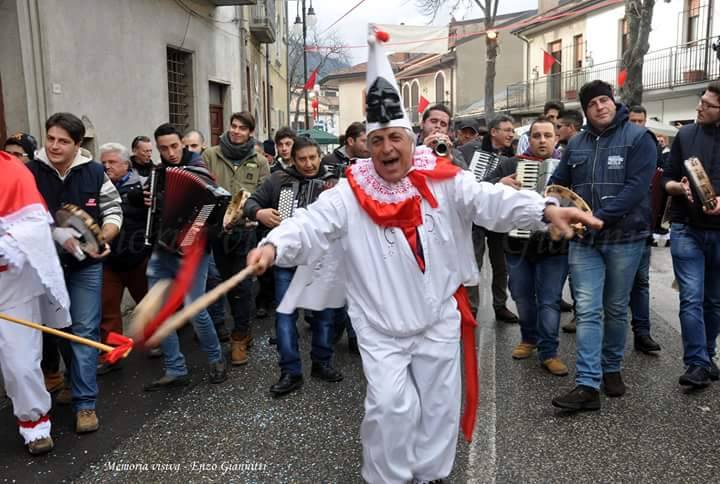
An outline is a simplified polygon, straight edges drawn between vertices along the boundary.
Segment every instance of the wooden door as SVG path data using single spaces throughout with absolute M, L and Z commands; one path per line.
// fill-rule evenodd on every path
M 210 138 L 211 146 L 215 146 L 219 144 L 219 139 L 223 132 L 223 121 L 224 117 L 222 105 L 210 105 Z
M 553 100 L 558 101 L 561 99 L 562 83 L 562 41 L 558 40 L 549 44 L 549 52 L 558 62 L 553 63 L 550 74 L 548 78 L 548 93 L 547 91 L 548 101 Z

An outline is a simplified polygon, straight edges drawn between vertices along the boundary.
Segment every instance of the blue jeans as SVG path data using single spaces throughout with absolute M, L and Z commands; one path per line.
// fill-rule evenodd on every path
M 569 261 L 572 283 L 576 300 L 576 319 L 577 323 L 576 344 L 577 359 L 576 364 L 576 384 L 599 389 L 603 373 L 620 372 L 623 358 L 627 328 L 627 312 L 632 286 L 642 257 L 646 242 L 642 241 L 591 246 L 575 242 L 570 242 Z
M 559 322 L 560 324 L 560 304 L 563 286 L 568 272 L 568 257 L 564 255 L 542 257 L 535 261 L 516 255 L 506 255 L 509 278 L 509 285 L 512 296 L 518 307 L 522 342 L 536 344 L 538 348 L 538 354 L 541 361 L 557 356 Z
M 225 304 L 226 298 L 224 295 L 207 308 L 209 314 L 215 326 L 224 326 L 225 322 Z M 206 291 L 209 292 L 222 282 L 222 279 L 216 265 L 214 256 L 211 253 L 209 257 L 208 267 L 206 287 Z
M 671 224 L 671 251 L 674 271 L 680 290 L 680 307 L 679 316 L 681 325 L 685 365 L 710 367 L 710 360 L 716 355 L 716 340 L 720 331 L 720 231 L 696 229 L 683 224 Z
M 102 263 L 96 263 L 82 269 L 65 272 L 65 281 L 70 298 L 70 313 L 72 320 L 72 324 L 68 330 L 72 334 L 92 340 L 99 341 L 100 324 L 102 312 L 101 302 L 103 267 Z M 69 380 L 71 385 L 73 410 L 77 412 L 86 409 L 95 409 L 98 390 L 96 375 L 98 359 L 98 350 L 88 346 L 62 339 L 59 345 L 66 366 L 69 370 Z
M 293 375 L 298 375 L 302 373 L 301 360 L 299 350 L 297 325 L 298 311 L 297 309 L 291 314 L 276 312 L 276 325 L 277 347 L 279 353 L 281 372 Z M 325 309 L 321 311 L 312 311 L 312 318 L 310 318 L 312 333 L 312 341 L 311 358 L 313 362 L 329 363 L 333 353 L 332 344 L 333 328 L 332 309 Z M 281 268 L 276 266 L 274 271 L 276 303 L 278 306 L 286 293 L 296 269 Z
M 191 320 L 201 348 L 207 355 L 210 364 L 223 360 L 220 344 L 211 318 L 207 310 L 203 310 Z M 153 287 L 160 279 L 173 279 L 178 271 L 181 258 L 173 254 L 157 249 L 153 254 L 148 264 L 147 274 L 149 287 Z M 166 375 L 171 376 L 179 376 L 186 375 L 188 371 L 183 354 L 180 352 L 178 333 L 174 332 L 161 343 L 164 359 L 164 363 Z M 205 255 L 199 265 L 193 284 L 185 298 L 184 303 L 188 305 L 205 293 L 209 255 Z
M 632 314 L 632 330 L 636 336 L 650 336 L 649 299 L 649 274 L 651 251 L 651 245 L 646 245 L 641 259 L 639 268 L 636 274 L 630 298 L 630 306 Z

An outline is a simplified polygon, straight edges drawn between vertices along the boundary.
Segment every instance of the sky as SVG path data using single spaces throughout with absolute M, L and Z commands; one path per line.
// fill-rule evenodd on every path
M 431 19 L 422 15 L 416 7 L 416 0 L 366 0 L 363 4 L 351 13 L 329 31 L 336 33 L 341 40 L 351 46 L 366 45 L 367 29 L 367 24 L 371 22 L 375 23 L 417 25 L 428 25 Z M 318 17 L 318 32 L 322 32 L 357 3 L 358 0 L 312 0 L 313 7 Z M 537 8 L 537 0 L 500 0 L 498 14 Z M 481 17 L 481 10 L 476 6 L 468 10 L 462 9 L 454 13 L 457 20 L 477 18 Z M 366 61 L 367 48 L 355 48 L 348 51 L 353 64 Z M 450 14 L 446 6 L 432 24 L 437 25 L 447 24 L 450 18 Z M 291 28 L 297 13 L 297 1 L 288 1 L 288 15 Z M 310 6 L 310 0 L 306 0 L 306 8 Z M 449 0 L 446 4 L 453 4 L 455 0 Z

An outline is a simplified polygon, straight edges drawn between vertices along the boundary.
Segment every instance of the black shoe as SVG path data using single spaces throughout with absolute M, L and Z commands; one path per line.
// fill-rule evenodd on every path
M 563 312 L 571 312 L 573 309 L 573 304 L 572 304 L 561 299 L 560 306 L 560 311 Z
M 114 364 L 110 364 L 105 362 L 98 363 L 96 370 L 96 375 L 101 376 L 110 373 L 110 372 L 122 369 L 122 365 L 121 360 Z
M 335 369 L 328 363 L 313 362 L 312 365 L 311 376 L 328 382 L 338 382 L 343 379 L 343 375 L 339 371 Z
M 634 346 L 635 350 L 648 354 L 661 351 L 660 345 L 656 342 L 653 339 L 650 335 L 640 335 L 634 337 Z
M 566 324 L 561 327 L 562 331 L 566 333 L 576 333 L 577 328 L 576 323 L 576 317 L 572 317 L 574 318 Z
M 710 371 L 706 368 L 694 365 L 690 365 L 687 369 L 686 373 L 679 377 L 679 384 L 683 386 L 691 386 L 697 388 L 706 388 L 710 383 Z
M 270 393 L 275 397 L 279 397 L 290 393 L 300 388 L 304 383 L 302 374 L 294 375 L 287 373 L 282 373 L 279 381 L 270 387 Z
M 360 354 L 357 339 L 356 337 L 348 337 L 348 349 L 351 354 L 361 355 Z
M 718 381 L 720 378 L 720 370 L 717 365 L 713 359 L 710 360 L 711 364 L 709 371 L 709 376 L 710 380 L 714 381 Z
M 340 341 L 345 331 L 346 327 L 345 321 L 343 319 L 343 321 L 339 323 L 334 325 L 333 343 L 336 344 Z
M 605 394 L 609 397 L 619 397 L 624 395 L 626 391 L 626 387 L 622 379 L 621 372 L 611 372 L 603 374 L 603 387 Z
M 151 349 L 147 352 L 148 357 L 152 359 L 153 358 L 159 358 L 163 356 L 163 353 L 161 348 L 160 347 L 156 347 Z
M 593 388 L 581 385 L 578 385 L 570 392 L 565 395 L 556 398 L 552 400 L 552 405 L 562 409 L 576 411 L 593 410 L 600 410 L 600 405 L 599 392 Z
M 148 384 L 143 387 L 144 391 L 150 392 L 170 388 L 177 387 L 181 387 L 189 385 L 190 379 L 188 375 L 176 376 L 172 376 L 164 375 L 164 376 Z
M 230 339 L 230 333 L 226 326 L 224 324 L 220 324 L 220 325 L 215 326 L 215 331 L 216 329 L 217 336 L 220 342 L 228 342 Z
M 269 314 L 267 309 L 263 307 L 259 307 L 256 311 L 256 317 L 261 319 L 266 318 Z
M 495 308 L 495 317 L 497 321 L 506 322 L 504 323 L 514 324 L 519 323 L 518 317 L 508 309 L 505 307 Z
M 209 377 L 210 383 L 214 384 L 218 384 L 223 382 L 227 380 L 227 366 L 224 358 L 217 362 L 210 364 Z

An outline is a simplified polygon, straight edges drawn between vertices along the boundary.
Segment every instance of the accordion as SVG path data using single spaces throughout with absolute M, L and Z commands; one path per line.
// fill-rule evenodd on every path
M 301 182 L 294 182 L 281 186 L 278 205 L 277 209 L 280 214 L 281 219 L 284 220 L 291 217 L 297 208 L 305 208 L 312 203 L 317 200 L 321 192 L 325 189 L 326 185 L 325 181 L 320 179 L 312 179 Z
M 480 150 L 476 150 L 473 155 L 469 165 L 469 170 L 474 174 L 476 181 L 481 182 L 485 180 L 495 169 L 501 161 L 501 157 L 496 154 Z
M 543 161 L 522 160 L 518 162 L 516 172 L 516 179 L 522 190 L 530 190 L 535 191 L 540 194 L 544 194 L 547 183 L 561 160 L 553 159 L 547 159 Z M 520 238 L 530 238 L 531 232 L 527 230 L 519 229 L 514 229 L 508 233 L 511 237 Z
M 717 204 L 717 195 L 711 181 L 706 173 L 700 160 L 694 156 L 684 161 L 684 166 L 688 173 L 688 179 L 695 195 L 702 207 L 711 210 L 715 208 Z
M 231 197 L 229 192 L 216 184 L 207 170 L 197 167 L 173 167 L 165 170 L 164 177 L 164 196 L 162 208 L 160 215 L 160 229 L 157 240 L 159 245 L 169 251 L 182 253 L 195 242 L 199 233 L 205 231 L 213 235 L 220 232 L 222 228 L 223 217 Z

